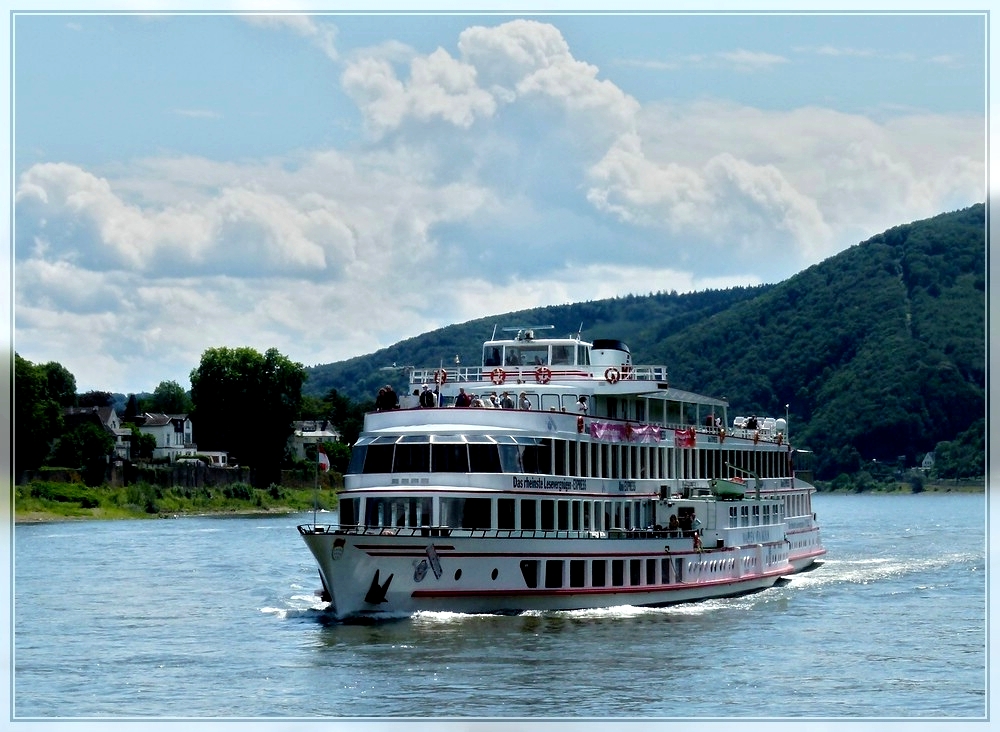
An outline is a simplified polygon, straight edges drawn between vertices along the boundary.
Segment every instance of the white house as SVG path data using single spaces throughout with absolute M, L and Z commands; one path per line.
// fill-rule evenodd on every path
M 191 421 L 186 414 L 174 415 L 146 413 L 136 420 L 137 426 L 140 432 L 154 436 L 156 440 L 156 446 L 153 452 L 153 458 L 168 458 L 171 462 L 182 456 L 194 456 L 197 452 L 197 445 L 193 442 L 192 425 Z
M 933 468 L 935 463 L 935 457 L 934 452 L 928 452 L 924 457 L 921 465 L 921 469 L 925 472 L 927 472 Z
M 289 450 L 296 459 L 306 459 L 306 446 L 330 442 L 338 442 L 342 439 L 339 432 L 328 420 L 314 420 L 312 421 L 297 421 L 293 423 L 293 432 L 288 441 Z

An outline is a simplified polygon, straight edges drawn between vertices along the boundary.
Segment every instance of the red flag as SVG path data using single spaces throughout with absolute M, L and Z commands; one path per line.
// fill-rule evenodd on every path
M 319 444 L 318 449 L 318 459 L 319 469 L 325 472 L 325 471 L 329 470 L 331 464 L 323 446 Z
M 693 430 L 686 429 L 682 430 L 675 430 L 674 435 L 674 441 L 675 447 L 680 447 L 685 448 L 694 447 L 696 443 L 695 434 Z

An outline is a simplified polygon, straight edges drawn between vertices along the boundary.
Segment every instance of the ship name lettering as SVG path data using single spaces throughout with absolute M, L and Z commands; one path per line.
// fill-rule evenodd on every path
M 618 488 L 619 492 L 636 492 L 636 485 L 635 481 L 630 480 L 618 481 Z
M 511 476 L 512 489 L 529 490 L 576 491 L 585 491 L 587 487 L 587 483 L 585 479 L 530 477 L 525 477 Z

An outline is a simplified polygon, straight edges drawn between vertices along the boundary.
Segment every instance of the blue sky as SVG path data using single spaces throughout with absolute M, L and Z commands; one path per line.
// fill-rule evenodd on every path
M 275 15 L 76 13 L 13 16 L 13 341 L 18 354 L 37 363 L 59 361 L 76 376 L 79 391 L 151 392 L 164 379 L 187 386 L 204 349 L 215 346 L 273 347 L 307 366 L 349 358 L 449 324 L 524 308 L 629 294 L 777 282 L 892 226 L 986 200 L 986 20 L 983 14 L 487 14 Z

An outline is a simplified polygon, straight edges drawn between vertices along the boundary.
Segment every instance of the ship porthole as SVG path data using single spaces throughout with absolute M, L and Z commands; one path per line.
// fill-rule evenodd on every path
M 491 576 L 492 580 L 496 580 L 498 576 L 498 570 L 499 569 L 495 568 L 492 571 Z
M 462 570 L 460 568 L 456 570 L 454 577 L 457 582 L 460 579 L 462 574 Z

